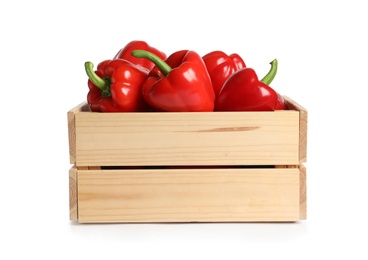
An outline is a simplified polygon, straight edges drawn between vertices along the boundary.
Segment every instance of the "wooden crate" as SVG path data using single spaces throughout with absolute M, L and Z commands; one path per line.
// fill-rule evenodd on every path
M 288 109 L 283 111 L 265 112 L 223 112 L 165 113 L 100 113 L 90 112 L 84 102 L 68 112 L 68 121 L 70 156 L 70 163 L 74 166 L 69 170 L 70 219 L 81 223 L 116 222 L 224 222 L 295 221 L 306 219 L 306 169 L 303 164 L 307 157 L 307 110 L 289 98 L 285 97 Z

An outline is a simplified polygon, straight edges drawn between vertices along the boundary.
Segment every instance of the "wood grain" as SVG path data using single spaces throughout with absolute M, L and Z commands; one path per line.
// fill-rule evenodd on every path
M 294 110 L 299 111 L 300 115 L 299 124 L 300 129 L 299 132 L 299 137 L 300 149 L 299 154 L 300 158 L 299 159 L 302 163 L 307 161 L 307 139 L 308 119 L 308 111 L 302 106 L 290 98 L 286 96 L 284 96 L 285 101 L 286 99 L 287 105 L 287 109 L 290 110 Z
M 82 103 L 68 112 L 68 120 L 70 163 L 75 165 L 69 170 L 69 191 L 70 219 L 81 223 L 144 222 L 249 222 L 296 221 L 307 218 L 306 169 L 302 163 L 307 161 L 307 110 L 291 99 L 285 96 L 288 110 L 269 112 L 222 112 L 200 113 L 96 113 L 90 112 L 86 104 Z M 255 168 L 233 167 L 243 166 L 259 166 Z M 163 166 L 161 167 L 141 167 L 143 166 Z
M 70 220 L 74 221 L 78 221 L 78 192 L 77 185 L 77 171 L 76 167 L 72 167 L 69 171 L 69 204 Z
M 78 170 L 78 221 L 82 223 L 109 222 L 220 222 L 267 221 L 298 221 L 300 216 L 299 194 L 300 190 L 299 185 L 300 180 L 298 168 L 277 169 L 176 169 L 154 170 Z
M 299 164 L 299 111 L 279 111 L 277 112 L 243 112 L 233 113 L 229 112 L 195 113 L 96 113 L 88 112 L 75 114 L 76 125 L 75 130 L 76 139 L 75 145 L 70 148 L 75 150 L 76 166 L 122 166 L 165 165 L 264 165 L 287 164 Z
M 300 218 L 301 220 L 305 220 L 307 217 L 307 185 L 306 168 L 302 163 L 300 166 Z
M 300 180 L 299 181 L 299 195 L 300 215 L 300 219 L 304 221 L 307 217 L 307 183 L 306 168 L 302 163 L 299 165 L 278 165 L 274 167 L 279 168 L 298 168 L 300 172 L 299 175 Z
M 90 111 L 88 105 L 84 102 L 78 105 L 69 111 L 68 111 L 67 115 L 68 123 L 68 130 L 69 146 L 70 164 L 75 164 L 76 162 L 76 129 L 75 114 L 85 111 L 84 112 Z

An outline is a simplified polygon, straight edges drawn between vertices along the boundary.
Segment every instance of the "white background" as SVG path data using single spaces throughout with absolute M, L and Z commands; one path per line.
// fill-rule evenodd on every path
M 367 244 L 368 223 L 367 202 L 368 196 L 367 179 L 367 92 L 368 50 L 367 30 L 368 18 L 366 4 L 364 0 L 334 1 L 315 0 L 303 1 L 191 1 L 147 1 L 94 1 L 44 1 L 40 0 L 28 1 L 1 1 L 0 7 L 1 45 L 0 50 L 1 130 L 0 234 L 1 242 L 0 259 L 273 259 L 368 259 Z M 277 91 L 292 98 L 309 110 L 307 179 L 308 191 L 308 219 L 297 223 L 199 224 L 126 224 L 86 225 L 74 224 L 69 221 L 68 181 L 69 159 L 66 111 L 85 100 L 87 92 L 86 77 L 83 64 L 88 59 L 96 64 L 115 55 L 117 51 L 131 40 L 143 40 L 169 54 L 180 49 L 192 49 L 203 55 L 207 52 L 218 49 L 229 53 L 236 52 L 262 77 L 268 70 L 270 61 L 277 57 L 279 64 L 278 74 L 272 84 Z

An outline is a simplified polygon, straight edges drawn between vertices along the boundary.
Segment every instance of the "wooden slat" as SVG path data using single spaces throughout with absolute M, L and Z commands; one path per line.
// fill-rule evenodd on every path
M 99 166 L 80 166 L 76 168 L 79 170 L 99 170 L 102 168 Z
M 305 220 L 307 217 L 307 189 L 306 172 L 306 168 L 302 163 L 300 166 L 300 218 L 301 220 Z
M 75 114 L 84 111 L 89 111 L 89 109 L 88 105 L 84 102 L 83 102 L 69 111 L 68 111 L 67 115 L 68 123 L 68 128 L 69 146 L 70 164 L 75 164 L 76 162 L 76 129 Z
M 298 165 L 279 165 L 275 167 L 278 168 L 299 168 L 300 174 L 299 179 L 300 177 L 299 186 L 299 196 L 300 214 L 300 218 L 301 220 L 305 220 L 307 217 L 307 192 L 306 173 L 306 167 L 302 164 Z
M 78 170 L 78 221 L 82 223 L 111 222 L 219 222 L 268 221 L 299 221 L 300 213 L 299 184 L 300 180 L 298 168 L 277 169 L 177 169 L 155 170 Z
M 69 196 L 70 220 L 74 221 L 78 221 L 78 202 L 77 175 L 77 169 L 74 167 L 72 167 L 69 171 Z
M 68 127 L 69 145 L 69 152 L 70 164 L 75 164 L 76 162 L 76 145 L 75 126 L 75 115 L 73 112 L 69 111 L 67 115 L 68 119 Z
M 277 112 L 250 112 L 174 113 L 79 113 L 74 115 L 77 123 L 76 132 L 76 166 L 103 166 L 164 165 L 254 165 L 299 164 L 299 111 L 279 111 Z
M 299 159 L 302 163 L 307 161 L 307 139 L 308 113 L 306 109 L 302 106 L 290 98 L 286 96 L 284 96 L 285 101 L 286 99 L 287 105 L 287 109 L 299 111 L 300 115 L 300 128 L 299 135 L 300 149 L 299 153 L 300 159 Z

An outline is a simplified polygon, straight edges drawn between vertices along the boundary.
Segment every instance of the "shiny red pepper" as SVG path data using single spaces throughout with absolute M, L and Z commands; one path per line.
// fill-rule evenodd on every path
M 243 68 L 231 75 L 225 83 L 217 98 L 215 106 L 215 111 L 266 111 L 281 110 L 285 109 L 285 103 L 283 97 L 273 89 L 269 85 L 275 77 L 277 70 L 277 59 L 271 62 L 271 68 L 268 74 L 261 80 L 258 79 L 255 71 L 251 68 Z
M 131 52 L 135 50 L 145 50 L 150 52 L 154 54 L 160 58 L 161 59 L 166 59 L 166 54 L 155 48 L 150 46 L 147 42 L 143 41 L 136 40 L 130 42 L 115 55 L 114 59 L 124 59 L 129 61 L 137 65 L 139 65 L 148 69 L 149 70 L 151 70 L 155 65 L 153 62 L 148 59 L 143 59 L 137 58 L 131 55 Z
M 212 83 L 216 97 L 218 96 L 218 94 L 223 86 L 224 82 L 235 72 L 240 69 L 246 67 L 246 65 L 242 58 L 238 54 L 234 53 L 229 55 L 221 51 L 215 51 L 208 53 L 202 57 L 203 60 L 207 68 L 209 74 L 211 78 Z
M 211 80 L 201 56 L 193 51 L 184 50 L 175 52 L 164 61 L 152 53 L 142 50 L 137 50 L 132 52 L 133 56 L 152 60 L 157 65 L 151 71 L 148 78 L 142 86 L 143 97 L 150 105 L 160 111 L 179 112 L 210 111 L 214 111 L 214 102 L 215 96 L 212 85 Z
M 90 61 L 85 63 L 85 69 L 88 76 L 89 77 L 88 82 L 89 91 L 87 95 L 87 101 L 92 112 L 133 112 L 146 111 L 148 106 L 146 102 L 143 99 L 141 91 L 142 84 L 148 76 L 149 70 L 140 66 L 138 66 L 126 60 L 120 59 L 116 59 L 114 60 L 105 60 L 99 64 L 96 71 L 93 70 L 93 65 Z

